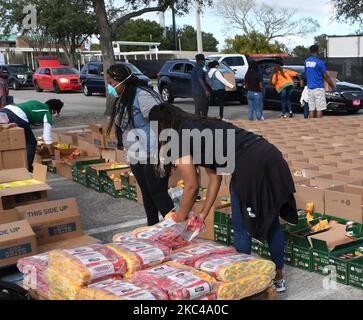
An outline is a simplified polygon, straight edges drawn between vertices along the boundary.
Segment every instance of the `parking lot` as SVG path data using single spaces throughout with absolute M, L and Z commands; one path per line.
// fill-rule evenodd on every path
M 49 194 L 50 200 L 60 199 L 68 197 L 75 197 L 79 205 L 84 232 L 104 241 L 111 241 L 114 234 L 131 230 L 146 223 L 145 215 L 142 207 L 134 202 L 123 199 L 115 199 L 105 194 L 98 193 L 66 179 L 49 173 L 48 182 L 53 189 Z M 33 90 L 11 91 L 15 98 L 15 102 L 21 102 L 34 99 L 44 101 L 53 98 L 60 98 L 66 103 L 61 117 L 56 120 L 56 128 L 73 127 L 90 123 L 106 121 L 104 115 L 106 98 L 100 96 L 86 97 L 81 93 L 71 93 L 57 95 L 49 92 L 38 93 Z M 362 291 L 351 287 L 338 284 L 336 287 L 324 288 L 323 283 L 326 279 L 318 274 L 305 272 L 294 268 L 286 267 L 286 278 L 288 282 L 288 291 L 280 295 L 279 299 L 330 299 L 334 300 L 351 299 L 363 299 Z M 247 117 L 247 107 L 236 104 L 226 106 L 225 113 L 225 119 L 239 119 Z M 192 112 L 194 108 L 191 99 L 177 99 L 175 104 L 185 110 Z M 279 118 L 280 111 L 268 110 L 264 112 L 265 119 Z M 210 116 L 218 116 L 218 107 L 211 107 Z M 296 117 L 302 118 L 302 114 L 298 113 Z M 41 134 L 41 130 L 36 130 L 36 134 Z

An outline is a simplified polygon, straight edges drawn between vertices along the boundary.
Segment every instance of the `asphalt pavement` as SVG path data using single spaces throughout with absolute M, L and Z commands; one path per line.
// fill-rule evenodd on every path
M 115 199 L 106 194 L 99 193 L 56 175 L 48 174 L 48 182 L 53 189 L 49 193 L 50 200 L 60 199 L 68 197 L 75 197 L 78 203 L 84 232 L 106 242 L 111 241 L 114 234 L 125 232 L 146 224 L 145 214 L 142 206 L 132 201 L 124 199 Z M 363 300 L 363 291 L 351 287 L 338 284 L 335 286 L 322 276 L 286 266 L 285 272 L 288 288 L 287 292 L 279 295 L 279 299 L 307 300 L 328 299 L 335 300 L 358 299 Z M 100 96 L 86 97 L 81 93 L 63 94 L 59 95 L 48 92 L 38 93 L 32 90 L 22 90 L 11 93 L 15 96 L 15 102 L 21 102 L 34 99 L 42 101 L 58 97 L 65 102 L 65 106 L 62 117 L 58 119 L 58 127 L 65 127 L 81 125 L 91 121 L 96 123 L 100 120 L 107 120 L 103 116 L 105 109 L 105 98 Z M 236 119 L 247 118 L 247 107 L 235 104 L 226 106 L 225 113 L 225 119 Z M 175 104 L 188 111 L 192 112 L 194 108 L 191 99 L 177 99 Z M 278 118 L 280 111 L 266 110 L 264 114 L 265 119 Z M 218 107 L 211 107 L 210 116 L 218 116 Z M 301 114 L 295 115 L 302 118 Z

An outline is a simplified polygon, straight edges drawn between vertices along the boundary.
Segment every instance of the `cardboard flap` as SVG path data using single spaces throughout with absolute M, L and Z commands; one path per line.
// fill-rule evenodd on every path
M 24 220 L 20 221 L 18 221 L 13 223 L 5 224 L 0 225 L 0 243 L 4 243 L 7 241 L 16 240 L 14 239 L 23 238 L 29 236 L 35 236 L 35 235 L 28 221 Z
M 13 188 L 9 188 L 1 190 L 0 191 L 0 195 L 1 197 L 13 195 L 23 194 L 41 191 L 47 191 L 52 189 L 49 185 L 42 183 L 41 184 L 25 186 L 21 187 Z
M 45 183 L 46 182 L 47 170 L 47 166 L 39 164 L 34 164 L 33 179 L 40 181 Z
M 27 169 L 23 168 L 19 168 L 17 169 L 1 170 L 0 173 L 0 183 L 4 183 L 16 181 L 26 180 L 31 179 L 31 177 Z
M 346 232 L 345 225 L 336 223 L 332 225 L 331 229 L 322 233 L 310 236 L 308 238 L 312 245 L 314 249 L 325 252 L 329 252 L 333 250 L 337 246 L 342 244 L 349 243 L 355 240 L 346 236 Z

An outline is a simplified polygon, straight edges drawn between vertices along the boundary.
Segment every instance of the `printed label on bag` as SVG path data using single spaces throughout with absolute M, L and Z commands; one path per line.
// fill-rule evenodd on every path
M 170 267 L 166 265 L 162 265 L 157 267 L 145 270 L 145 272 L 152 274 L 155 274 L 160 275 L 158 274 L 165 275 L 172 274 L 177 272 L 181 269 L 175 269 L 177 268 Z
M 158 228 L 152 228 L 146 231 L 142 232 L 141 231 L 138 235 L 137 233 L 137 238 L 144 239 L 149 239 L 161 232 L 162 231 Z
M 201 281 L 205 281 L 204 280 L 195 275 L 190 272 L 186 271 L 181 271 L 174 275 L 169 276 L 168 278 L 174 282 L 184 287 L 188 287 L 192 286 Z
M 253 260 L 254 260 L 254 258 L 250 256 L 246 255 L 235 255 L 231 256 L 227 256 L 219 258 L 211 259 L 207 261 L 202 263 L 199 268 L 202 271 L 215 273 L 218 269 L 219 267 L 229 265 L 238 262 Z
M 140 258 L 145 266 L 152 263 L 159 262 L 163 261 L 165 258 L 163 251 L 158 248 L 152 248 L 150 249 L 137 252 L 137 254 Z
M 210 286 L 208 283 L 204 283 L 204 284 L 196 286 L 192 288 L 187 289 L 190 295 L 190 299 L 194 299 L 207 294 L 211 292 Z
M 149 292 L 145 291 L 141 291 L 134 294 L 128 295 L 125 298 L 128 300 L 156 300 L 155 296 Z
M 103 255 L 95 251 L 91 252 L 83 252 L 85 253 L 75 255 L 76 258 L 88 269 L 91 274 L 91 280 L 95 280 L 103 277 L 115 274 L 115 270 L 113 264 L 107 260 L 107 258 Z
M 152 249 L 155 247 L 150 244 L 138 241 L 133 242 L 135 243 L 129 242 L 131 243 L 122 244 L 122 246 L 126 248 L 128 250 L 134 252 L 136 252 L 148 249 Z
M 199 246 L 197 246 L 197 247 L 186 250 L 185 251 L 185 252 L 190 253 L 196 255 L 204 254 L 208 252 L 212 252 L 217 249 L 221 248 L 225 249 L 225 247 L 221 246 L 203 245 Z
M 181 253 L 176 253 L 170 256 L 170 260 L 175 260 L 184 259 L 193 258 L 194 256 L 195 255 L 191 254 L 180 252 Z
M 177 224 L 176 223 L 173 219 L 168 219 L 166 220 L 165 220 L 158 224 L 158 227 L 163 229 L 165 228 L 169 228 Z

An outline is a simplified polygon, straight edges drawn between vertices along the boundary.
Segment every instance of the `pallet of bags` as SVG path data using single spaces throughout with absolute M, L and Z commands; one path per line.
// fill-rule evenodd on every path
M 216 294 L 217 299 L 222 300 L 238 300 L 255 295 L 267 289 L 271 284 L 276 274 L 276 268 L 273 262 L 244 254 L 234 254 L 220 255 L 217 254 L 208 256 L 195 261 L 194 266 L 197 269 L 208 274 L 220 282 Z
M 169 300 L 168 295 L 164 291 L 159 289 L 155 287 L 152 288 L 146 284 L 137 285 L 129 281 L 120 280 L 114 279 L 109 279 L 88 286 L 88 287 L 82 289 L 79 295 L 79 300 Z
M 159 266 L 136 272 L 132 279 L 135 284 L 141 284 L 146 283 L 151 286 L 154 286 L 161 289 L 167 293 L 170 300 L 197 300 L 214 298 L 214 294 L 218 287 L 217 281 L 211 276 L 194 268 L 173 262 L 168 262 Z

